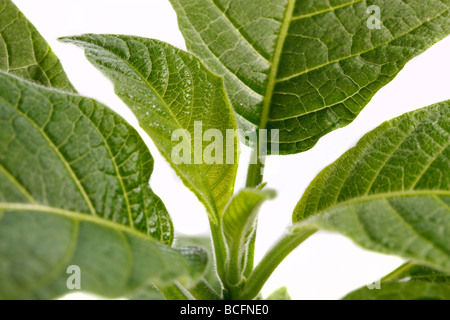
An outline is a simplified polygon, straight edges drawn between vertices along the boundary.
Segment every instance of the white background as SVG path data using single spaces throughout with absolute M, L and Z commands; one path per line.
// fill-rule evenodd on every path
M 437 102 L 450 99 L 450 36 L 436 45 L 421 56 L 410 62 L 394 81 L 381 90 L 353 123 L 324 137 L 313 150 L 293 156 L 273 157 L 268 159 L 265 180 L 269 182 L 268 187 L 277 190 L 278 198 L 264 205 L 261 211 L 255 259 L 260 260 L 264 253 L 290 223 L 292 211 L 305 189 L 318 172 L 356 143 L 362 135 L 387 120 L 404 113 Z M 167 0 L 14 0 L 16 4 L 32 22 L 50 44 L 60 59 L 70 79 L 81 94 L 101 101 L 123 116 L 138 129 L 137 121 L 125 105 L 114 95 L 112 84 L 87 62 L 81 49 L 57 41 L 57 37 L 87 33 L 114 33 L 134 35 L 162 40 L 185 50 L 184 40 L 178 29 L 175 13 Z M 348 240 L 338 235 L 320 232 L 309 239 L 286 259 L 269 280 L 263 290 L 264 296 L 280 286 L 287 286 L 293 299 L 339 299 L 350 291 L 380 278 L 401 264 L 402 260 L 361 250 Z M 183 185 L 142 130 L 139 130 L 148 143 L 156 163 L 151 182 L 152 187 L 163 200 L 173 219 L 177 233 L 193 234 L 208 233 L 208 224 L 205 211 L 194 196 Z M 242 149 L 241 164 L 236 189 L 243 187 L 249 153 L 247 149 Z M 72 294 L 67 298 L 95 298 L 87 294 Z

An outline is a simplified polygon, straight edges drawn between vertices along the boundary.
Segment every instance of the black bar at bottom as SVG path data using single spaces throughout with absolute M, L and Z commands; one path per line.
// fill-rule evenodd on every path
M 306 307 L 308 302 L 304 301 L 271 301 L 259 300 L 257 301 L 160 301 L 155 304 L 155 301 L 149 301 L 145 302 L 146 306 L 150 306 L 151 309 L 156 308 L 163 314 L 168 316 L 172 319 L 247 319 L 288 319 L 297 312 L 299 307 Z

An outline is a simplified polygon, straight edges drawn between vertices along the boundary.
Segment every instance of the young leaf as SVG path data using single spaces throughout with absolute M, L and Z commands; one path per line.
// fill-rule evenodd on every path
M 262 191 L 253 189 L 243 189 L 231 200 L 224 213 L 222 226 L 229 252 L 228 271 L 230 284 L 237 285 L 242 279 L 243 266 L 245 266 L 246 250 L 250 241 L 260 207 L 264 201 L 275 198 L 275 192 L 271 190 L 266 190 Z
M 343 299 L 347 300 L 450 300 L 450 286 L 438 283 L 418 282 L 408 282 L 404 283 L 398 282 L 389 282 L 387 283 L 383 283 L 380 290 L 371 290 L 367 287 L 359 289 L 359 290 L 350 294 Z
M 394 254 L 410 259 L 414 262 L 432 267 L 445 272 L 450 272 L 450 167 L 450 100 L 407 114 L 383 124 L 362 138 L 356 146 L 319 174 L 309 187 L 295 209 L 293 219 L 301 230 L 305 226 L 339 232 L 349 237 L 365 248 L 389 254 Z
M 291 300 L 290 294 L 289 293 L 286 287 L 281 287 L 269 295 L 266 299 L 267 300 Z
M 168 160 L 187 186 L 193 191 L 206 207 L 212 220 L 217 223 L 220 214 L 232 195 L 237 168 L 237 136 L 227 139 L 226 129 L 236 130 L 236 123 L 223 86 L 223 80 L 210 72 L 192 55 L 159 41 L 136 37 L 115 35 L 83 35 L 83 36 L 63 38 L 63 42 L 73 43 L 85 49 L 88 60 L 113 81 L 117 94 L 135 113 L 142 127 L 151 137 L 163 155 Z M 215 139 L 213 143 L 218 145 L 212 159 L 206 160 L 206 156 L 213 154 L 209 143 L 203 142 L 203 133 L 211 128 Z M 173 152 L 180 143 L 179 138 L 188 147 L 182 151 L 185 161 L 174 161 Z M 174 140 L 172 134 L 184 130 Z M 198 122 L 202 122 L 202 128 L 198 126 Z
M 212 244 L 212 240 L 210 237 L 202 236 L 176 236 L 175 239 L 174 246 L 179 248 L 194 247 L 198 247 L 202 249 L 207 253 L 209 263 L 207 267 L 203 277 L 204 279 L 217 294 L 221 293 L 222 289 L 222 285 L 217 274 L 216 266 L 213 264 L 214 258 L 214 254 Z
M 170 0 L 178 14 L 180 28 L 185 38 L 188 49 L 199 57 L 214 72 L 224 77 L 227 91 L 241 126 L 245 128 L 253 127 L 273 129 L 279 129 L 280 154 L 298 153 L 312 148 L 322 136 L 353 121 L 378 90 L 392 80 L 407 62 L 450 33 L 450 0 L 389 0 L 337 0 L 333 1 L 317 0 L 255 0 L 251 1 L 231 0 Z
M 139 289 L 139 290 L 128 295 L 127 299 L 128 298 L 131 300 L 154 301 L 155 300 L 166 300 L 162 293 L 158 291 L 156 287 L 152 284 L 149 284 Z
M 380 283 L 378 288 L 363 287 L 351 293 L 344 298 L 346 300 L 450 300 L 450 276 L 439 272 L 432 269 L 416 265 L 406 264 L 395 271 Z
M 440 272 L 430 268 L 410 263 L 406 263 L 381 280 L 385 282 L 392 281 L 404 282 L 409 281 L 424 281 L 434 283 L 441 283 L 445 284 L 450 285 L 450 275 Z
M 30 80 L 45 86 L 52 87 L 70 92 L 76 92 L 63 69 L 60 62 L 45 40 L 10 0 L 0 0 L 0 28 L 1 32 L 0 43 L 0 70 L 16 75 L 27 80 Z
M 69 291 L 70 273 L 78 270 L 82 290 L 110 297 L 121 296 L 149 281 L 161 284 L 169 283 L 176 279 L 185 281 L 198 278 L 204 271 L 206 258 L 200 249 L 175 250 L 159 242 L 171 243 L 173 234 L 171 222 L 163 204 L 151 190 L 148 183 L 153 167 L 153 159 L 138 133 L 120 117 L 94 100 L 40 86 L 0 71 L 0 257 L 0 299 L 52 298 Z

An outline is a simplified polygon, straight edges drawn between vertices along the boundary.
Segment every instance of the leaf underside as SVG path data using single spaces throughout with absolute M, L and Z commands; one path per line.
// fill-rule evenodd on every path
M 141 126 L 151 137 L 163 155 L 171 164 L 183 181 L 197 196 L 206 207 L 213 222 L 218 223 L 219 216 L 232 195 L 237 170 L 238 140 L 237 136 L 232 135 L 231 140 L 227 140 L 227 130 L 236 130 L 236 122 L 225 92 L 222 79 L 214 75 L 200 63 L 196 57 L 160 41 L 130 36 L 114 35 L 82 35 L 84 36 L 61 38 L 63 42 L 73 43 L 85 49 L 87 59 L 105 74 L 114 84 L 117 95 L 128 105 L 138 118 Z M 179 129 L 188 130 L 191 149 L 183 152 L 189 152 L 190 163 L 175 164 L 171 154 L 179 142 L 172 140 L 172 134 Z M 195 152 L 200 149 L 199 156 L 207 154 L 209 142 L 202 142 L 202 136 L 209 129 L 213 129 L 220 133 L 221 137 L 215 137 L 224 148 L 211 153 L 219 162 L 209 163 L 204 159 L 195 160 Z M 195 131 L 195 121 L 202 122 L 203 130 L 198 136 Z M 195 138 L 200 139 L 199 149 L 195 149 Z M 221 151 L 226 147 L 225 153 Z
M 172 223 L 162 202 L 151 190 L 148 183 L 153 169 L 153 158 L 137 132 L 115 113 L 94 100 L 63 92 L 75 92 L 58 60 L 45 41 L 11 1 L 0 0 L 1 47 L 0 53 L 0 142 L 0 299 L 45 299 L 57 297 L 69 291 L 66 281 L 69 277 L 67 267 L 74 265 L 80 267 L 81 290 L 109 297 L 120 297 L 134 292 L 151 281 L 163 286 L 177 279 L 187 284 L 201 276 L 206 264 L 206 256 L 201 249 L 173 249 L 166 245 L 173 242 Z
M 385 123 L 362 138 L 358 144 L 334 163 L 322 171 L 310 185 L 294 211 L 293 220 L 300 229 L 306 226 L 340 232 L 368 249 L 404 257 L 416 263 L 425 265 L 450 273 L 450 102 L 448 101 L 409 113 Z
M 206 270 L 204 275 L 204 279 L 211 287 L 216 293 L 220 294 L 222 290 L 222 284 L 218 277 L 216 267 L 214 264 L 214 252 L 211 238 L 207 236 L 194 236 L 176 235 L 174 245 L 179 248 L 190 247 L 198 247 L 203 249 L 208 255 L 208 259 L 209 263 Z
M 264 190 L 264 191 L 249 189 L 243 189 L 231 200 L 224 213 L 223 218 L 223 232 L 229 246 L 230 247 L 245 245 L 248 241 L 256 220 L 259 209 L 263 202 L 269 199 L 273 199 L 275 196 L 275 191 L 271 190 Z
M 59 60 L 53 52 L 48 44 L 35 28 L 10 0 L 0 0 L 0 70 L 13 74 L 27 80 L 35 82 L 48 87 L 51 87 L 70 92 L 76 92 L 73 86 L 68 79 L 66 74 Z
M 389 280 L 381 281 L 378 288 L 373 287 L 373 289 L 366 287 L 361 288 L 347 295 L 344 299 L 347 300 L 450 300 L 450 276 L 428 268 L 420 266 L 407 264 L 398 269 L 407 269 Z
M 223 233 L 228 247 L 229 254 L 228 269 L 231 269 L 229 264 L 236 264 L 234 267 L 238 274 L 233 276 L 241 276 L 248 257 L 248 246 L 254 233 L 260 207 L 266 200 L 274 198 L 276 194 L 274 190 L 269 190 L 241 189 L 231 200 L 224 212 L 222 222 Z M 233 278 L 234 281 L 239 282 L 242 278 Z
M 177 251 L 158 242 L 172 243 L 171 223 L 164 206 L 147 185 L 153 166 L 151 155 L 135 130 L 113 112 L 93 100 L 44 88 L 0 72 L 0 254 L 2 258 L 0 262 L 0 297 L 5 299 L 18 298 L 51 298 L 68 291 L 66 284 L 68 265 L 78 265 L 82 271 L 82 290 L 110 297 L 120 296 L 151 280 L 162 284 L 175 279 L 186 281 L 190 276 L 197 277 L 203 272 L 205 258 L 201 251 L 192 250 L 188 252 L 189 259 Z
M 450 33 L 450 0 L 363 0 L 257 0 L 253 1 L 233 0 L 170 0 L 178 15 L 179 24 L 189 50 L 195 54 L 214 72 L 224 77 L 227 92 L 241 127 L 248 130 L 256 128 L 279 129 L 280 154 L 291 154 L 305 151 L 313 147 L 322 136 L 353 121 L 378 90 L 392 80 L 407 62 Z M 381 29 L 369 29 L 368 22 L 373 12 L 368 12 L 368 6 L 377 5 L 381 10 Z
M 284 301 L 291 300 L 290 294 L 289 293 L 286 287 L 283 287 L 278 289 L 269 295 L 265 300 L 279 300 Z

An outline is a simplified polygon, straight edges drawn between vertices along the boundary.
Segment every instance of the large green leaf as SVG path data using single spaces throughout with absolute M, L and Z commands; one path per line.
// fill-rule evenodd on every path
M 66 284 L 68 266 L 77 265 L 81 270 L 81 289 L 109 297 L 121 296 L 150 281 L 162 284 L 178 279 L 183 281 L 200 276 L 205 268 L 205 257 L 203 251 L 195 249 L 175 250 L 159 242 L 171 243 L 173 234 L 171 222 L 163 204 L 150 188 L 148 183 L 153 167 L 153 160 L 146 146 L 135 130 L 116 114 L 94 100 L 40 86 L 0 71 L 0 298 L 53 298 L 68 291 Z
M 219 294 L 221 293 L 222 289 L 222 284 L 218 277 L 216 267 L 214 263 L 214 252 L 212 244 L 212 238 L 205 236 L 196 236 L 176 235 L 174 245 L 176 247 L 182 248 L 189 247 L 198 247 L 204 250 L 207 254 L 209 263 L 207 267 L 204 275 L 204 279 L 211 287 L 214 290 Z
M 406 264 L 395 271 L 380 282 L 378 288 L 375 286 L 367 286 L 359 289 L 347 295 L 344 299 L 349 300 L 450 300 L 450 276 L 426 267 L 416 265 Z
M 380 290 L 364 288 L 352 293 L 345 297 L 345 300 L 450 300 L 450 286 L 438 283 L 418 282 L 408 282 L 404 283 L 400 282 L 388 282 L 386 283 L 382 283 Z
M 410 263 L 406 263 L 393 272 L 382 279 L 382 282 L 395 281 L 399 282 L 416 281 L 422 281 L 434 283 L 440 283 L 450 285 L 450 275 L 440 272 L 430 268 Z
M 206 282 L 208 287 L 206 290 L 212 290 L 219 296 L 222 291 L 222 284 L 218 277 L 216 267 L 214 263 L 214 255 L 211 238 L 206 236 L 194 236 L 176 235 L 174 246 L 180 248 L 194 247 L 203 249 L 208 257 L 208 264 L 204 273 L 202 281 Z M 165 297 L 151 284 L 148 285 L 131 294 L 129 298 L 133 300 L 165 300 Z M 195 294 L 195 287 L 190 292 Z M 205 289 L 204 287 L 200 289 Z
M 73 43 L 86 49 L 86 55 L 89 61 L 102 71 L 114 83 L 116 92 L 135 113 L 142 127 L 151 137 L 165 158 L 169 161 L 185 183 L 205 205 L 213 221 L 218 222 L 220 214 L 232 195 L 237 168 L 237 137 L 233 136 L 227 140 L 226 129 L 236 130 L 236 123 L 223 86 L 223 80 L 210 72 L 193 56 L 160 41 L 130 36 L 108 35 L 85 35 L 77 37 L 63 38 L 62 41 Z M 192 146 L 188 156 L 190 163 L 177 164 L 172 160 L 172 153 L 180 142 L 171 140 L 172 134 L 179 129 L 187 130 L 190 136 L 186 135 L 181 138 Z M 209 129 L 217 129 L 221 137 L 216 136 L 214 141 L 228 147 L 225 151 L 215 150 L 216 161 L 209 163 L 203 159 L 195 157 L 194 153 L 209 155 L 214 153 L 209 147 L 209 142 L 202 141 L 203 133 Z M 202 122 L 202 131 L 195 128 L 195 122 Z
M 60 62 L 45 40 L 10 0 L 0 0 L 0 70 L 17 75 L 22 78 L 36 82 L 45 86 L 52 87 L 71 92 L 75 92 L 75 90 L 69 81 L 62 67 Z
M 291 298 L 287 288 L 286 287 L 282 287 L 276 290 L 268 296 L 265 300 L 283 300 L 281 301 L 287 300 L 291 300 Z
M 154 285 L 150 283 L 136 291 L 137 292 L 133 292 L 126 297 L 130 299 L 131 300 L 153 301 L 155 300 L 167 300 L 164 296 Z
M 260 207 L 264 201 L 275 197 L 275 192 L 271 190 L 242 189 L 237 195 L 232 198 L 223 215 L 223 233 L 225 237 L 229 252 L 227 272 L 229 273 L 227 280 L 233 285 L 237 285 L 243 279 L 242 274 L 244 270 L 247 256 L 247 250 L 252 234 L 255 230 L 255 225 Z
M 351 122 L 379 89 L 391 81 L 408 61 L 450 33 L 450 0 L 279 0 L 170 0 L 178 14 L 180 27 L 190 51 L 196 54 L 214 72 L 224 77 L 227 92 L 243 128 L 253 127 L 279 129 L 280 153 L 285 154 L 297 153 L 310 149 L 324 135 Z M 377 5 L 381 10 L 381 29 L 369 29 L 368 22 L 371 17 L 368 6 Z
M 305 226 L 339 232 L 349 237 L 365 248 L 389 254 L 394 254 L 410 259 L 416 263 L 432 267 L 450 273 L 450 100 L 409 113 L 383 124 L 362 138 L 356 146 L 319 174 L 309 187 L 295 209 L 293 219 L 297 223 L 296 227 L 301 229 Z

